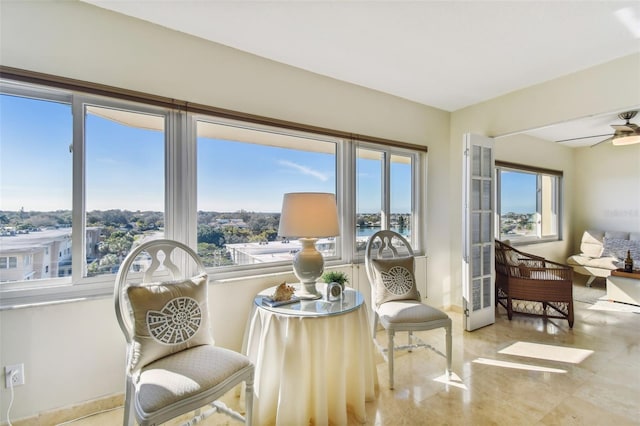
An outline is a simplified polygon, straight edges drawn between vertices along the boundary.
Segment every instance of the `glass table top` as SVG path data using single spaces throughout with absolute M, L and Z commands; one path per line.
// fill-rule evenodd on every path
M 260 308 L 283 315 L 313 317 L 321 317 L 339 315 L 350 312 L 358 308 L 364 303 L 364 299 L 361 293 L 351 287 L 346 287 L 340 300 L 332 301 L 327 300 L 326 295 L 326 283 L 319 283 L 315 285 L 322 295 L 322 299 L 310 300 L 299 300 L 292 303 L 276 306 L 271 306 L 262 300 L 273 294 L 277 286 L 268 288 L 260 292 L 254 299 L 255 305 Z M 291 284 L 297 290 L 300 288 L 299 284 Z

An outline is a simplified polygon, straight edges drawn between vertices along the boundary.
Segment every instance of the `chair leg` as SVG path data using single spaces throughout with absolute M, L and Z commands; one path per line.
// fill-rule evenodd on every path
M 412 331 L 408 331 L 408 352 L 412 352 L 413 336 L 413 335 Z
M 253 408 L 253 398 L 254 400 L 253 391 L 253 387 L 254 381 L 253 376 L 245 381 L 245 425 L 252 426 Z
M 448 324 L 445 328 L 446 334 L 446 348 L 447 368 L 446 373 L 449 378 L 452 374 L 452 325 L 450 319 Z
M 395 334 L 394 330 L 388 330 L 388 354 L 387 354 L 389 369 L 389 388 L 392 389 L 394 388 L 394 334 Z
M 372 326 L 372 336 L 375 341 L 376 338 L 377 329 L 378 321 L 378 317 L 377 313 L 374 313 L 373 317 Z
M 132 405 L 133 403 L 132 398 L 135 398 L 135 390 L 129 378 L 127 378 L 126 381 L 124 408 L 123 426 L 134 426 L 136 423 L 134 417 L 134 413 L 132 409 Z

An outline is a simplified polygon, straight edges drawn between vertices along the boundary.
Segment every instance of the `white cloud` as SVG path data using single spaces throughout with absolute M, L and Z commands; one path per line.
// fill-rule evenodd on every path
M 329 180 L 329 176 L 321 172 L 299 164 L 290 161 L 284 160 L 280 160 L 278 164 L 282 165 L 306 175 L 314 177 L 324 182 L 325 181 Z

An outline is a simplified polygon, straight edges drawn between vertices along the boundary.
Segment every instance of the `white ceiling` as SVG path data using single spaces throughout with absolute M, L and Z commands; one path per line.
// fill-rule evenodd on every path
M 349 1 L 298 1 L 130 0 L 84 0 L 89 3 L 296 67 L 449 111 L 458 109 L 640 51 L 640 1 Z M 623 124 L 615 113 L 583 121 L 558 133 L 564 126 L 542 129 L 535 135 L 549 140 L 556 140 L 613 133 L 610 124 Z

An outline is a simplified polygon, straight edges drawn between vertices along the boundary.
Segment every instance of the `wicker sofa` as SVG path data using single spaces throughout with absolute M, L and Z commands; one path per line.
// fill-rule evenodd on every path
M 496 306 L 501 305 L 507 310 L 508 318 L 512 319 L 514 313 L 539 316 L 546 318 L 558 318 L 568 320 L 569 327 L 573 327 L 574 320 L 573 297 L 573 271 L 571 267 L 550 261 L 543 258 L 522 252 L 503 242 L 495 240 Z

